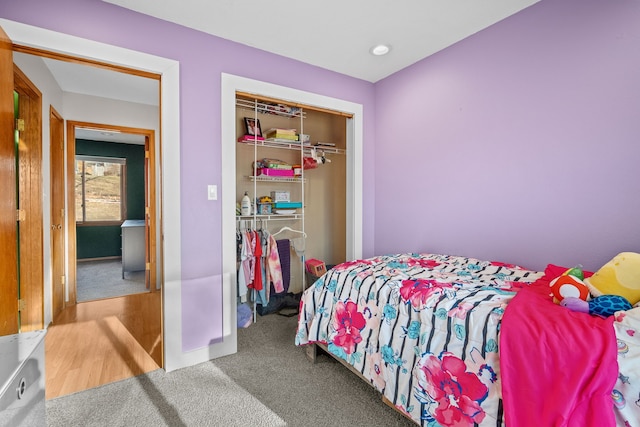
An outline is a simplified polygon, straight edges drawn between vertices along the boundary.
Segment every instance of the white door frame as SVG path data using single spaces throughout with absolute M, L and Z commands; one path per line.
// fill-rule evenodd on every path
M 236 182 L 236 92 L 245 92 L 308 105 L 351 114 L 353 118 L 347 120 L 347 178 L 346 199 L 347 203 L 346 244 L 346 259 L 358 259 L 362 257 L 362 232 L 363 216 L 362 205 L 363 183 L 362 179 L 363 137 L 363 105 L 335 98 L 223 73 L 221 85 L 222 89 L 221 100 L 222 192 L 222 263 L 225 280 L 223 286 L 223 311 L 226 315 L 223 320 L 224 336 L 235 336 L 236 320 L 236 312 L 235 307 L 237 295 L 236 280 L 235 232 L 236 226 L 235 206 Z
M 156 73 L 162 76 L 160 84 L 162 95 L 162 101 L 160 111 L 161 135 L 156 162 L 159 166 L 156 186 L 159 190 L 157 199 L 158 205 L 158 224 L 162 231 L 162 238 L 158 240 L 159 253 L 163 259 L 163 279 L 162 289 L 165 301 L 170 301 L 170 304 L 163 304 L 164 330 L 163 338 L 165 370 L 169 371 L 193 364 L 190 354 L 182 354 L 181 255 L 180 214 L 180 101 L 179 62 L 174 60 L 110 45 L 0 18 L 0 25 L 14 43 L 29 47 Z M 45 324 L 51 323 L 51 287 L 45 287 Z M 48 177 L 45 177 L 44 188 L 49 185 Z

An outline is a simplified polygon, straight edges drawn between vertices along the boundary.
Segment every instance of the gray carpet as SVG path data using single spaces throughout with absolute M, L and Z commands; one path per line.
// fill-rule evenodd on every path
M 274 314 L 264 316 L 258 316 L 257 322 L 246 329 L 238 329 L 238 353 L 217 359 L 212 362 L 231 378 L 286 421 L 289 427 L 322 426 L 347 426 L 416 427 L 413 423 L 383 403 L 380 394 L 341 364 L 325 354 L 320 355 L 315 365 L 307 359 L 303 348 L 295 347 L 294 340 L 297 317 L 286 317 Z
M 147 292 L 145 284 L 145 271 L 126 272 L 124 280 L 122 277 L 122 265 L 120 259 L 108 259 L 106 260 L 82 261 L 77 262 L 77 298 L 78 302 L 94 300 Z
M 416 427 L 413 423 L 383 403 L 380 394 L 338 362 L 326 355 L 320 355 L 316 364 L 309 362 L 303 349 L 294 345 L 296 318 L 272 314 L 258 317 L 258 321 L 247 328 L 238 330 L 238 353 L 169 373 L 159 370 L 145 375 L 47 401 L 47 414 L 50 427 L 101 426 L 245 426 L 249 427 L 272 426 L 306 427 L 345 426 Z
M 164 426 L 180 427 L 189 426 L 234 426 L 277 427 L 286 425 L 284 421 L 230 379 L 211 363 L 207 362 L 202 364 L 168 373 L 159 370 L 133 378 L 47 401 L 46 405 L 48 426 L 53 427 L 151 426 L 155 427 Z

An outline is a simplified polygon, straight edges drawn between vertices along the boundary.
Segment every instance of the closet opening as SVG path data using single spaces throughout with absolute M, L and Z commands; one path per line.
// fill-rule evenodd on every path
M 313 233 L 326 233 L 322 226 L 334 231 L 339 228 L 331 223 L 312 221 L 313 214 L 308 195 L 321 190 L 314 182 L 306 183 L 304 203 L 300 209 L 304 209 L 305 233 L 305 259 L 326 257 L 326 264 L 338 263 L 341 257 L 351 259 L 362 257 L 362 187 L 363 106 L 359 104 L 287 87 L 223 73 L 221 79 L 221 94 L 222 152 L 221 172 L 222 259 L 223 275 L 221 319 L 224 339 L 220 348 L 210 349 L 210 358 L 215 358 L 224 351 L 230 353 L 237 351 L 237 329 L 245 314 L 237 312 L 241 306 L 249 304 L 239 302 L 237 274 L 238 260 L 237 252 L 238 230 L 242 225 L 236 214 L 236 208 L 244 195 L 244 188 L 254 185 L 246 177 L 252 175 L 252 157 L 248 164 L 241 161 L 236 151 L 247 150 L 252 154 L 250 144 L 237 142 L 245 133 L 244 117 L 251 117 L 250 113 L 255 113 L 255 108 L 241 108 L 237 104 L 239 99 L 255 100 L 265 103 L 276 101 L 290 107 L 302 107 L 307 116 L 302 123 L 303 128 L 299 129 L 300 117 L 290 128 L 295 128 L 300 133 L 310 135 L 310 142 L 316 142 L 321 139 L 311 123 L 313 112 L 339 112 L 344 122 L 339 128 L 344 135 L 344 154 L 330 155 L 332 165 L 338 165 L 337 158 L 341 156 L 344 162 L 344 177 L 341 185 L 344 190 L 344 204 L 341 208 L 344 222 L 339 250 L 334 251 L 328 242 L 337 240 L 323 239 L 322 245 L 327 246 L 327 255 L 315 247 L 318 242 L 312 243 Z M 286 226 L 300 231 L 300 224 L 276 221 L 269 221 L 270 232 L 274 233 Z M 268 116 L 264 121 L 260 118 L 261 132 L 284 125 L 270 122 L 272 117 Z M 282 232 L 275 237 L 279 240 L 286 238 L 293 239 L 298 235 Z M 302 292 L 302 277 L 297 283 L 294 279 L 292 291 Z M 298 258 L 292 258 L 297 265 L 297 274 L 302 275 L 302 266 Z M 282 316 L 275 315 L 261 317 L 265 319 L 286 320 Z M 329 183 L 322 183 L 325 193 L 332 190 Z M 295 190 L 289 189 L 292 202 L 296 196 Z M 306 173 L 307 179 L 312 172 L 322 172 L 320 168 Z M 280 150 L 294 156 L 295 150 Z M 322 208 L 331 210 L 334 204 L 330 203 Z M 303 185 L 293 182 L 292 186 L 302 189 Z M 274 188 L 273 192 L 287 189 Z M 278 118 L 285 121 L 294 119 Z M 269 196 L 273 188 L 268 188 Z M 254 313 L 249 313 L 250 320 Z
M 329 267 L 347 261 L 347 120 L 353 118 L 351 114 L 260 95 L 237 92 L 235 105 L 236 167 L 235 195 L 238 205 L 236 212 L 236 255 L 239 316 L 245 316 L 251 310 L 254 321 L 259 321 L 259 316 L 277 313 L 286 316 L 296 315 L 301 293 L 316 280 L 313 273 L 307 270 L 307 262 L 319 260 Z

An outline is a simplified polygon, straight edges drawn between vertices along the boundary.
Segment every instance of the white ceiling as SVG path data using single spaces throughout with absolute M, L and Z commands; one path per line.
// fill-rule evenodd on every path
M 156 80 L 90 66 L 86 66 L 64 61 L 42 58 L 45 64 L 57 82 L 63 92 L 68 92 L 119 100 L 155 106 L 159 106 L 159 82 Z
M 375 82 L 443 49 L 541 0 L 538 0 L 325 0 L 319 1 L 295 0 L 102 0 L 107 2 L 230 40 L 367 81 Z M 63 91 L 150 105 L 159 105 L 158 81 L 88 66 L 47 59 L 43 59 Z M 83 138 L 138 143 L 140 137 L 123 134 L 104 136 L 101 132 L 79 131 L 78 136 Z M 385 56 L 377 57 L 369 53 L 371 47 L 381 43 L 391 45 L 391 52 Z
M 145 145 L 145 135 L 131 134 L 116 132 L 101 130 L 82 128 L 76 128 L 75 133 L 75 139 L 83 139 L 91 141 L 99 141 L 121 143 L 140 145 Z
M 149 105 L 159 106 L 159 82 L 156 80 L 108 70 L 92 66 L 45 58 L 41 58 L 63 92 L 100 97 L 104 98 Z M 145 144 L 145 137 L 141 135 L 82 128 L 77 128 L 75 134 L 76 138 L 98 141 L 115 142 L 133 144 Z M 28 63 L 26 58 L 30 55 L 14 51 L 14 61 L 19 65 Z
M 376 82 L 481 30 L 539 1 L 533 0 L 305 0 L 102 0 L 107 2 L 234 41 L 371 82 Z M 375 57 L 369 53 L 370 48 L 381 43 L 391 45 L 390 53 L 382 57 Z

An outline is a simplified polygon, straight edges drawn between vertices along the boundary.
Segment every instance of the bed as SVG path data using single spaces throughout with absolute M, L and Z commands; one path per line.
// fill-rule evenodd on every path
M 572 312 L 554 303 L 549 296 L 549 280 L 561 267 L 551 266 L 540 272 L 505 263 L 442 254 L 395 254 L 344 263 L 330 269 L 302 294 L 295 342 L 312 350 L 319 346 L 347 366 L 380 392 L 383 400 L 420 426 L 520 426 L 525 425 L 640 426 L 640 338 L 635 332 L 640 316 L 635 309 L 607 318 Z

